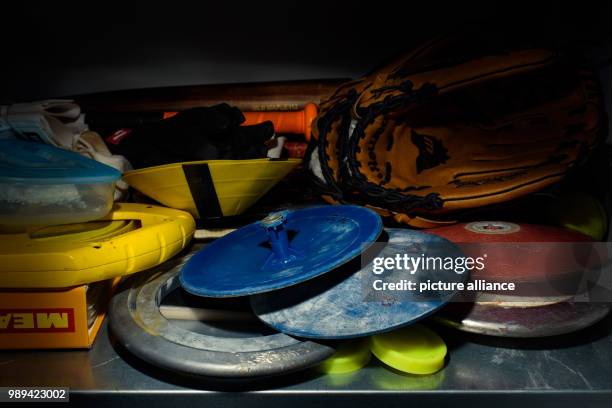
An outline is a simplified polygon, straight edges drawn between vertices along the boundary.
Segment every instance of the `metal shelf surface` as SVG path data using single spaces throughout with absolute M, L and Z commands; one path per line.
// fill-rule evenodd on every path
M 494 404 L 498 407 L 520 404 L 561 407 L 579 404 L 585 407 L 598 406 L 612 406 L 612 315 L 594 326 L 571 335 L 529 340 L 499 339 L 462 333 L 435 326 L 449 346 L 449 357 L 444 370 L 430 376 L 404 375 L 390 370 L 374 359 L 367 367 L 353 374 L 329 376 L 317 374 L 314 370 L 281 377 L 244 382 L 189 378 L 159 370 L 131 356 L 116 343 L 105 324 L 91 351 L 0 351 L 0 386 L 69 386 L 71 402 L 87 401 L 87 405 L 142 406 L 149 407 L 181 403 L 198 403 L 207 406 L 242 407 L 290 404 L 294 407 L 328 404 L 350 407 L 382 403 L 386 406 L 404 406 L 412 402 L 422 406 L 480 406 Z

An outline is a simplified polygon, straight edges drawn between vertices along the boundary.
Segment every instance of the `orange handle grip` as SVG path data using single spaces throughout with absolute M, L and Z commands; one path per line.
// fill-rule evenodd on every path
M 317 114 L 317 106 L 313 103 L 307 103 L 302 110 L 294 111 L 272 111 L 250 112 L 243 112 L 245 119 L 244 125 L 251 125 L 261 123 L 268 120 L 273 122 L 276 133 L 286 133 L 303 134 L 307 141 L 310 140 L 311 132 L 311 125 L 313 120 Z
M 261 123 L 265 121 L 273 121 L 275 133 L 286 133 L 303 134 L 308 142 L 311 136 L 311 125 L 318 112 L 317 105 L 313 103 L 307 103 L 302 110 L 292 111 L 251 111 L 243 112 L 245 119 L 244 125 L 252 125 Z M 163 119 L 169 118 L 177 114 L 177 112 L 164 112 Z

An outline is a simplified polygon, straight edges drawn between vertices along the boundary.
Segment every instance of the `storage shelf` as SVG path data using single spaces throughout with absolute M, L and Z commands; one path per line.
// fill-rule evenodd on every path
M 319 375 L 311 371 L 277 378 L 259 380 L 255 382 L 231 382 L 206 379 L 192 379 L 159 370 L 133 357 L 114 342 L 105 324 L 91 351 L 0 351 L 0 386 L 69 386 L 71 401 L 82 401 L 87 398 L 88 406 L 94 403 L 109 406 L 155 406 L 167 403 L 197 403 L 206 406 L 242 407 L 291 404 L 292 408 L 311 405 L 358 406 L 376 404 L 405 407 L 407 403 L 418 402 L 418 406 L 478 406 L 495 404 L 495 408 L 520 404 L 557 407 L 577 405 L 581 407 L 612 406 L 612 316 L 608 317 L 589 329 L 571 335 L 525 341 L 468 335 L 436 326 L 437 330 L 447 342 L 450 356 L 444 369 L 432 376 L 411 376 L 392 372 L 374 360 L 367 367 L 353 374 L 337 376 Z

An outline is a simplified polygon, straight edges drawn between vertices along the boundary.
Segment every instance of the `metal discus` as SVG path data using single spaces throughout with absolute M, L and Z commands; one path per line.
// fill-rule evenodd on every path
M 528 307 L 504 307 L 474 303 L 455 303 L 442 310 L 435 318 L 445 325 L 464 331 L 479 334 L 504 337 L 525 338 L 545 337 L 570 333 L 580 330 L 592 325 L 605 317 L 610 310 L 609 304 L 566 301 L 542 306 Z
M 208 333 L 200 333 L 184 329 L 166 319 L 160 312 L 160 305 L 165 296 L 179 287 L 178 273 L 187 256 L 166 262 L 149 272 L 132 278 L 131 285 L 115 295 L 110 303 L 109 316 L 110 327 L 119 342 L 129 351 L 143 360 L 162 368 L 190 375 L 229 378 L 243 378 L 274 375 L 300 370 L 318 364 L 333 354 L 335 350 L 329 346 L 310 341 L 303 341 L 281 333 L 257 334 L 247 337 L 238 329 L 235 334 L 219 334 L 218 326 L 210 323 Z

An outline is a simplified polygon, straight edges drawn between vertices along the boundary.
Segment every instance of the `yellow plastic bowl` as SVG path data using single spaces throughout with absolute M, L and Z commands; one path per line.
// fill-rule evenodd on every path
M 215 216 L 226 216 L 239 215 L 251 206 L 283 178 L 301 163 L 301 159 L 274 160 L 266 159 L 256 159 L 252 160 L 213 160 L 178 163 L 152 167 L 126 172 L 123 178 L 128 184 L 144 194 L 169 207 L 187 211 L 197 218 L 209 218 L 211 209 Z M 207 178 L 207 174 L 215 187 L 211 191 Z M 194 199 L 193 191 L 201 197 Z

